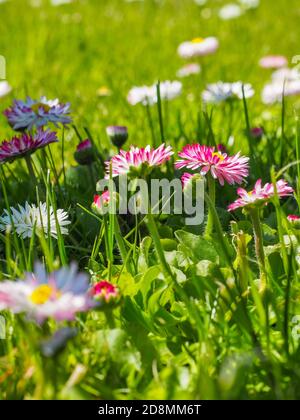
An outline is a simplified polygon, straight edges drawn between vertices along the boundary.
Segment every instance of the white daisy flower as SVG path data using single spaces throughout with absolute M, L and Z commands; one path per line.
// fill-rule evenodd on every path
M 209 84 L 202 94 L 202 98 L 204 102 L 209 103 L 218 103 L 223 102 L 228 100 L 239 99 L 239 100 L 243 99 L 243 93 L 242 89 L 243 83 L 239 81 L 234 83 L 225 83 L 220 81 L 214 84 Z M 254 91 L 251 84 L 244 84 L 244 90 L 245 98 L 249 98 L 254 95 Z
M 228 4 L 222 7 L 219 11 L 219 17 L 223 20 L 227 20 L 234 19 L 240 17 L 243 13 L 243 11 L 241 7 L 237 4 L 231 3 L 233 4 Z
M 206 38 L 196 38 L 190 41 L 186 41 L 180 44 L 177 51 L 180 57 L 185 59 L 189 59 L 194 57 L 203 56 L 209 55 L 215 53 L 219 46 L 219 42 L 217 38 L 213 37 L 208 37 Z
M 189 63 L 182 67 L 177 71 L 177 77 L 183 78 L 192 75 L 199 74 L 201 71 L 201 67 L 199 64 L 195 63 Z
M 262 93 L 262 102 L 265 104 L 273 104 L 277 102 L 280 103 L 282 100 L 283 93 L 285 97 L 294 96 L 300 95 L 300 80 L 294 80 L 290 81 L 281 81 L 269 83 L 264 86 Z
M 156 83 L 151 86 L 133 87 L 129 92 L 127 97 L 127 101 L 132 105 L 137 105 L 135 104 L 141 103 L 144 105 L 152 105 L 157 103 L 157 94 Z M 165 81 L 160 83 L 160 94 L 162 100 L 171 100 L 175 98 L 181 94 L 182 88 L 182 83 L 178 81 Z
M 0 98 L 1 98 L 7 95 L 11 92 L 12 88 L 7 81 L 0 81 Z
M 49 232 L 52 237 L 57 238 L 57 230 L 55 213 L 52 206 L 48 209 L 46 203 L 40 203 L 39 206 L 26 202 L 24 206 L 18 205 L 18 208 L 10 207 L 11 218 L 7 209 L 4 210 L 4 214 L 0 218 L 0 230 L 4 231 L 7 229 L 12 229 L 12 225 L 13 225 L 18 235 L 22 238 L 32 238 L 34 228 L 38 235 L 39 230 L 43 230 L 45 235 L 47 236 Z M 68 219 L 68 213 L 61 209 L 57 209 L 56 214 L 58 223 L 60 227 L 60 232 L 65 235 L 68 234 L 68 230 L 65 226 L 71 223 Z
M 239 0 L 240 5 L 246 9 L 254 9 L 260 6 L 260 0 Z

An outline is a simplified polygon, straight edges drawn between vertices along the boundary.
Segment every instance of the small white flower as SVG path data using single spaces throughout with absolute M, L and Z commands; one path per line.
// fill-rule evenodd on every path
M 133 87 L 129 92 L 127 97 L 127 101 L 132 105 L 137 105 L 135 104 L 141 103 L 144 105 L 152 105 L 157 103 L 157 92 L 156 83 L 151 86 Z M 162 100 L 171 100 L 175 98 L 181 94 L 182 88 L 182 83 L 178 81 L 165 81 L 160 83 L 160 95 Z
M 239 0 L 240 5 L 246 9 L 253 9 L 257 8 L 260 4 L 260 0 Z
M 73 2 L 73 0 L 51 0 L 51 4 L 54 6 L 58 6 L 66 4 L 69 4 Z
M 274 82 L 266 84 L 262 92 L 262 102 L 265 104 L 273 104 L 277 102 L 281 103 L 283 94 L 286 97 L 291 96 L 295 96 L 300 95 L 300 80 L 294 80 L 290 81 L 285 81 L 287 82 L 282 81 Z
M 239 81 L 234 83 L 225 83 L 220 81 L 216 83 L 208 85 L 205 91 L 203 91 L 202 96 L 203 101 L 207 103 L 218 103 L 233 99 L 239 99 L 239 100 L 243 99 L 243 93 L 242 89 L 243 83 Z M 254 95 L 254 91 L 251 84 L 244 84 L 244 90 L 245 98 L 249 98 Z
M 213 37 L 208 37 L 206 38 L 196 38 L 192 40 L 181 43 L 178 48 L 178 54 L 181 58 L 188 59 L 195 57 L 204 56 L 212 54 L 218 49 L 219 45 L 217 38 Z
M 177 77 L 183 78 L 192 75 L 199 74 L 201 70 L 201 66 L 199 64 L 195 63 L 189 63 L 184 66 L 177 71 Z
M 52 237 L 57 238 L 57 230 L 55 213 L 52 206 L 48 209 L 46 203 L 40 203 L 39 206 L 26 202 L 24 207 L 20 205 L 16 208 L 12 207 L 10 208 L 11 218 L 7 209 L 5 209 L 2 217 L 0 217 L 0 230 L 4 231 L 7 229 L 12 229 L 12 225 L 13 225 L 18 235 L 22 238 L 32 238 L 34 228 L 38 235 L 39 230 L 43 230 L 45 235 L 47 236 L 49 232 Z M 68 230 L 65 226 L 71 223 L 68 219 L 68 213 L 61 209 L 57 209 L 56 214 L 58 223 L 60 227 L 61 234 L 68 234 Z
M 7 81 L 0 81 L 0 98 L 1 98 L 7 95 L 11 92 L 12 88 Z
M 223 20 L 227 20 L 234 19 L 239 17 L 243 14 L 243 10 L 242 9 L 238 4 L 231 3 L 222 7 L 219 11 L 219 17 Z

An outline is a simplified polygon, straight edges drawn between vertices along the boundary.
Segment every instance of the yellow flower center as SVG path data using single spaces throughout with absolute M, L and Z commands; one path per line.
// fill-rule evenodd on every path
M 38 286 L 32 293 L 30 297 L 30 300 L 34 303 L 38 305 L 41 305 L 47 302 L 50 298 L 54 291 L 52 287 L 48 285 L 43 284 L 43 285 Z
M 205 41 L 205 39 L 201 37 L 197 37 L 191 40 L 193 41 L 190 42 L 195 43 L 201 43 Z
M 212 154 L 213 157 L 216 156 L 222 161 L 226 158 L 219 152 L 215 152 L 213 153 Z
M 40 103 L 37 103 L 31 106 L 31 109 L 36 113 L 38 112 L 41 107 L 45 112 L 47 112 L 51 109 L 49 105 L 45 104 L 38 102 Z

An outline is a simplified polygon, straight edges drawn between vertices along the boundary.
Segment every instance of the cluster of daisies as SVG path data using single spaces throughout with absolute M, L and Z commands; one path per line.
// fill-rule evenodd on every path
M 58 321 L 74 319 L 77 313 L 100 307 L 105 303 L 115 302 L 119 297 L 119 291 L 114 285 L 104 280 L 90 281 L 87 275 L 78 272 L 75 264 L 50 273 L 46 272 L 42 264 L 36 263 L 34 272 L 26 274 L 24 279 L 0 281 L 0 310 L 10 310 L 15 314 L 24 313 L 30 318 L 41 324 L 50 317 Z M 56 127 L 60 124 L 65 125 L 71 122 L 69 104 L 61 104 L 57 99 L 49 101 L 43 96 L 39 101 L 28 98 L 24 101 L 16 100 L 11 107 L 4 112 L 12 128 L 19 133 L 8 140 L 3 141 L 0 147 L 0 164 L 8 163 L 21 158 L 30 159 L 32 154 L 38 150 L 58 141 L 57 133 L 45 127 L 50 124 Z M 56 239 L 59 231 L 63 236 L 69 232 L 67 227 L 70 223 L 67 212 L 61 209 L 55 209 L 45 203 L 31 204 L 26 202 L 24 206 L 20 205 L 6 209 L 0 219 L 0 229 L 9 233 L 12 229 L 23 239 L 30 238 L 35 234 L 43 233 L 46 237 L 51 236 Z M 82 161 L 86 160 L 92 143 L 87 139 L 78 144 L 76 152 Z

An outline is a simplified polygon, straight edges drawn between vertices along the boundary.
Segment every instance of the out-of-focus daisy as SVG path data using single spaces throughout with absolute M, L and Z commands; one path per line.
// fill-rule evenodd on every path
M 199 37 L 194 39 L 190 41 L 186 41 L 180 44 L 177 51 L 178 51 L 179 56 L 185 59 L 188 59 L 196 57 L 209 55 L 215 53 L 219 46 L 219 42 L 217 38 L 211 37 L 203 38 Z
M 219 17 L 223 20 L 229 20 L 234 19 L 240 17 L 243 13 L 243 9 L 237 4 L 231 3 L 222 7 L 219 11 Z
M 54 6 L 58 6 L 72 3 L 74 1 L 72 0 L 49 0 L 51 1 L 51 5 Z
M 240 156 L 240 152 L 233 156 L 229 156 L 214 149 L 216 148 L 198 144 L 192 144 L 184 147 L 177 155 L 182 159 L 176 160 L 175 167 L 179 169 L 185 168 L 193 170 L 200 168 L 200 175 L 206 175 L 209 171 L 214 179 L 218 179 L 220 184 L 222 185 L 226 182 L 229 184 L 241 184 L 248 175 L 249 166 L 248 164 L 249 158 L 247 157 Z
M 107 87 L 105 86 L 101 86 L 97 91 L 97 95 L 100 97 L 107 97 L 112 95 L 112 94 L 111 90 Z
M 300 80 L 295 80 L 293 81 L 279 81 L 266 84 L 263 89 L 261 96 L 263 104 L 273 104 L 277 102 L 281 103 L 283 94 L 285 97 L 294 96 L 300 95 Z
M 279 55 L 269 55 L 271 56 L 266 56 L 261 58 L 259 61 L 259 63 L 260 67 L 267 69 L 278 69 L 287 66 L 288 62 L 286 57 Z
M 260 140 L 264 134 L 264 131 L 262 127 L 253 127 L 252 129 L 251 127 L 250 134 L 253 139 Z
M 42 230 L 47 237 L 49 233 L 52 237 L 57 238 L 57 222 L 59 226 L 61 234 L 65 235 L 68 234 L 68 229 L 65 227 L 71 223 L 68 219 L 68 213 L 61 209 L 57 209 L 55 213 L 51 205 L 48 209 L 46 203 L 40 203 L 39 206 L 26 202 L 24 206 L 18 205 L 18 208 L 10 207 L 10 212 L 5 208 L 4 213 L 0 218 L 0 230 L 3 231 L 14 228 L 17 234 L 22 238 L 31 238 L 35 230 L 36 235 Z
M 249 208 L 259 206 L 267 205 L 270 200 L 275 196 L 274 186 L 270 183 L 266 183 L 263 187 L 261 179 L 259 179 L 255 184 L 254 189 L 249 192 L 242 188 L 238 188 L 237 193 L 240 197 L 233 203 L 228 206 L 228 211 L 233 211 L 239 208 Z M 282 179 L 276 182 L 276 188 L 278 197 L 280 198 L 293 195 L 294 190 L 288 184 L 285 180 Z
M 192 75 L 199 74 L 201 71 L 201 67 L 199 64 L 195 63 L 189 63 L 184 66 L 177 71 L 177 77 L 183 78 Z
M 14 136 L 11 140 L 3 141 L 0 145 L 0 164 L 7 162 L 11 162 L 18 158 L 34 153 L 37 149 L 43 148 L 50 144 L 58 141 L 56 133 L 48 130 L 42 131 L 44 130 L 40 129 L 33 135 L 26 133 L 22 134 L 18 136 Z
M 12 88 L 7 81 L 0 81 L 0 98 L 4 97 L 9 94 L 12 90 Z
M 243 84 L 242 82 L 227 83 L 219 81 L 218 83 L 212 84 L 207 85 L 206 90 L 203 91 L 202 96 L 203 101 L 207 103 L 219 103 L 230 100 L 239 99 L 239 100 L 243 99 L 243 92 L 242 88 Z M 247 83 L 248 84 L 244 84 L 244 90 L 245 98 L 251 98 L 255 93 L 251 84 Z
M 75 160 L 81 165 L 89 165 L 95 160 L 95 156 L 93 147 L 92 143 L 90 139 L 86 139 L 82 141 L 77 145 L 74 155 Z
M 162 143 L 158 148 L 154 149 L 149 145 L 144 148 L 140 148 L 132 146 L 129 151 L 120 150 L 120 153 L 112 157 L 110 161 L 106 162 L 107 178 L 109 177 L 111 167 L 113 177 L 126 174 L 132 173 L 137 174 L 144 170 L 148 173 L 152 169 L 156 166 L 159 166 L 169 160 L 173 154 L 172 148 L 169 146 L 165 147 Z
M 300 74 L 297 68 L 289 69 L 291 68 L 280 68 L 272 73 L 271 80 L 272 78 L 272 82 L 282 82 L 299 81 L 300 79 Z
M 27 273 L 24 280 L 4 281 L 0 281 L 0 310 L 9 310 L 15 313 L 24 313 L 31 319 L 39 323 L 43 323 L 46 319 L 51 318 L 57 321 L 72 320 L 78 312 L 86 311 L 95 305 L 93 302 L 89 293 L 89 283 L 87 274 L 78 273 L 76 264 L 73 264 L 69 267 L 64 267 L 49 274 L 48 275 L 41 263 L 37 263 L 33 273 Z
M 109 126 L 107 127 L 106 128 L 106 132 L 109 138 L 114 145 L 119 148 L 122 147 L 127 140 L 128 138 L 128 130 L 126 126 Z
M 108 281 L 102 280 L 93 285 L 90 291 L 91 296 L 97 301 L 108 303 L 116 302 L 116 300 L 120 297 L 118 288 L 114 285 Z
M 48 101 L 46 97 L 41 97 L 40 100 L 34 100 L 28 97 L 25 101 L 19 100 L 15 100 L 11 107 L 4 111 L 4 113 L 13 129 L 18 130 L 31 129 L 34 127 L 42 127 L 52 122 L 56 127 L 60 123 L 64 125 L 70 123 L 71 119 L 69 115 L 70 111 L 70 104 L 61 104 L 58 99 Z
M 141 103 L 144 105 L 152 105 L 156 103 L 158 99 L 157 96 L 157 91 L 156 84 L 151 86 L 133 87 L 129 92 L 127 98 L 128 102 L 132 105 L 137 105 L 135 104 Z M 175 98 L 181 94 L 182 88 L 182 83 L 178 81 L 165 81 L 160 83 L 160 95 L 162 100 L 171 100 Z
M 300 217 L 296 215 L 289 215 L 288 214 L 287 219 L 290 223 L 296 224 L 300 224 Z

